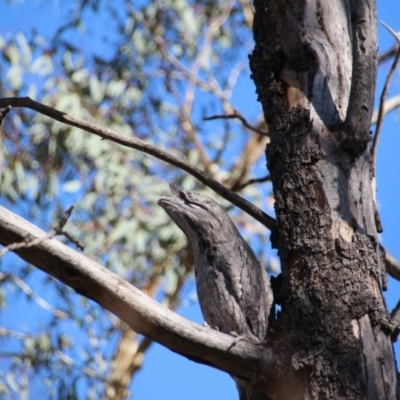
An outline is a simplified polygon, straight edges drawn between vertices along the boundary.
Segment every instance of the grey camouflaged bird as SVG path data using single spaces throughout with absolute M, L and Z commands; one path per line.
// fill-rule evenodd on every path
M 247 337 L 251 340 L 257 342 L 265 340 L 268 324 L 268 318 L 272 302 L 272 292 L 267 274 L 250 247 L 242 237 L 228 215 L 221 206 L 211 199 L 198 193 L 179 189 L 176 185 L 171 184 L 171 195 L 165 196 L 159 199 L 158 203 L 186 235 L 191 245 L 194 256 L 194 266 L 198 297 L 203 316 L 207 324 L 212 328 L 228 334 L 235 334 Z

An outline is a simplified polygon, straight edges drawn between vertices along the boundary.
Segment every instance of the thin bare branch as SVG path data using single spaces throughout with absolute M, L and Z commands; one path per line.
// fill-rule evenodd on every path
M 254 132 L 264 136 L 269 136 L 269 132 L 255 127 L 248 123 L 246 119 L 242 116 L 239 114 L 234 113 L 236 114 L 228 115 L 216 115 L 202 118 L 206 121 L 218 119 L 239 119 L 245 127 L 246 127 Z
M 13 107 L 26 107 L 63 123 L 83 129 L 100 137 L 130 148 L 134 148 L 184 170 L 212 189 L 217 193 L 250 215 L 272 231 L 275 227 L 276 223 L 275 219 L 265 213 L 260 209 L 207 175 L 206 173 L 182 159 L 175 157 L 169 153 L 141 140 L 134 138 L 121 135 L 109 129 L 104 128 L 81 119 L 73 117 L 58 110 L 34 101 L 27 96 L 22 98 L 6 98 L 0 99 L 0 108 L 10 105 Z
M 399 33 L 395 31 L 389 26 L 384 22 L 383 21 L 379 21 L 380 23 L 381 24 L 393 35 L 396 40 L 397 40 L 398 44 L 400 44 L 400 33 Z
M 394 329 L 392 333 L 392 339 L 393 341 L 397 341 L 398 336 L 400 332 L 400 301 L 399 301 L 391 313 L 391 320 L 394 326 Z
M 228 123 L 226 121 L 224 124 L 223 122 L 224 130 L 220 146 L 217 150 L 215 155 L 212 161 L 213 164 L 217 165 L 220 163 L 221 159 L 222 156 L 227 149 L 225 145 L 227 143 L 229 143 L 231 135 L 231 130 Z
M 393 278 L 400 281 L 400 262 L 394 258 L 394 257 L 387 253 L 386 252 L 385 262 L 386 270 L 389 275 Z
M 400 47 L 399 47 L 396 54 L 394 59 L 390 70 L 386 78 L 384 86 L 381 93 L 377 119 L 376 126 L 371 148 L 371 162 L 374 170 L 375 170 L 376 160 L 377 145 L 379 140 L 383 119 L 384 113 L 384 107 L 389 85 L 395 71 L 398 62 L 400 58 Z
M 55 317 L 64 319 L 69 317 L 68 314 L 54 307 L 41 297 L 36 294 L 29 285 L 25 283 L 22 279 L 15 275 L 7 275 L 1 272 L 0 273 L 0 283 L 6 280 L 10 280 L 14 282 L 27 296 L 37 303 L 40 307 L 49 312 L 53 314 Z
M 269 174 L 264 177 L 260 178 L 257 178 L 251 179 L 246 182 L 245 182 L 237 188 L 237 190 L 241 190 L 250 185 L 257 183 L 263 183 L 271 180 L 270 176 Z
M 231 98 L 232 96 L 233 90 L 236 84 L 241 72 L 247 68 L 248 66 L 248 62 L 241 61 L 232 69 L 230 73 L 225 86 L 224 91 L 226 98 Z
M 100 376 L 97 372 L 90 368 L 79 365 L 75 363 L 73 359 L 64 353 L 57 349 L 54 353 L 56 357 L 65 364 L 74 367 L 74 369 L 77 369 L 81 371 L 86 375 L 92 378 L 95 378 L 101 381 L 104 381 L 104 377 Z
M 29 247 L 34 246 L 42 242 L 55 236 L 56 236 L 56 232 L 52 230 L 50 232 L 44 235 L 40 238 L 38 238 L 34 240 L 29 240 L 29 238 L 24 238 L 22 242 L 14 243 L 10 244 L 4 248 L 0 251 L 0 258 L 8 252 L 24 247 Z
M 239 0 L 240 4 L 241 4 L 244 18 L 247 25 L 251 30 L 253 26 L 254 13 L 254 10 L 252 1 L 248 0 Z
M 228 351 L 232 343 L 232 337 L 211 329 L 191 322 L 170 311 L 115 274 L 80 253 L 69 248 L 53 238 L 40 243 L 35 246 L 19 248 L 15 252 L 27 262 L 32 264 L 72 288 L 78 293 L 93 300 L 106 309 L 118 316 L 137 332 L 144 335 L 178 353 L 198 362 L 209 365 L 247 380 L 256 381 L 261 363 L 263 368 L 274 368 L 271 364 L 276 361 L 271 349 L 253 344 L 247 341 L 240 341 Z M 43 237 L 44 232 L 27 221 L 0 206 L 0 243 L 6 245 L 20 241 L 28 235 L 34 239 Z
M 238 189 L 244 182 L 248 180 L 249 172 L 253 166 L 265 152 L 265 147 L 269 141 L 269 137 L 260 135 L 251 135 L 247 140 L 247 142 L 242 146 L 242 150 L 239 157 L 236 157 L 235 163 L 231 168 L 231 173 L 229 178 L 223 183 L 227 186 L 230 187 L 232 191 L 238 191 Z
M 383 109 L 382 114 L 382 118 L 386 116 L 387 114 L 400 107 L 400 95 L 397 95 L 387 100 L 385 100 Z M 377 124 L 379 112 L 379 107 L 376 111 L 375 109 L 372 118 L 371 125 Z
M 399 45 L 396 45 L 390 49 L 379 55 L 378 59 L 378 63 L 380 64 L 394 57 L 397 52 L 399 47 L 400 47 Z
M 17 332 L 3 327 L 0 327 L 0 335 L 2 336 L 6 336 L 12 338 L 21 340 L 25 340 L 31 337 L 32 336 L 26 333 Z
M 29 237 L 24 238 L 22 242 L 10 244 L 0 251 L 0 257 L 1 257 L 11 250 L 15 250 L 24 247 L 31 247 L 56 236 L 57 235 L 63 235 L 76 245 L 79 249 L 84 250 L 84 246 L 77 240 L 72 237 L 69 233 L 63 230 L 63 229 L 71 214 L 74 208 L 74 205 L 71 205 L 65 212 L 63 217 L 58 221 L 57 225 L 46 234 L 42 237 L 31 241 Z
M 7 106 L 6 108 L 0 110 L 0 125 L 2 124 L 6 116 L 11 109 L 11 106 Z

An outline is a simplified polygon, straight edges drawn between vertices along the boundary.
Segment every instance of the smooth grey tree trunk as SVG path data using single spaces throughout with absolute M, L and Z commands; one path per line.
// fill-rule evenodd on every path
M 393 348 L 390 338 L 392 327 L 382 294 L 386 287 L 384 255 L 376 236 L 381 229 L 374 201 L 373 172 L 370 161 L 370 124 L 374 99 L 377 53 L 375 4 L 373 0 L 255 0 L 254 32 L 256 46 L 250 60 L 253 76 L 271 136 L 271 142 L 267 148 L 267 161 L 274 188 L 277 229 L 271 240 L 278 250 L 282 265 L 282 283 L 278 297 L 282 310 L 270 334 L 270 344 L 278 360 L 278 365 L 271 377 L 278 385 L 258 398 L 285 399 L 400 399 Z

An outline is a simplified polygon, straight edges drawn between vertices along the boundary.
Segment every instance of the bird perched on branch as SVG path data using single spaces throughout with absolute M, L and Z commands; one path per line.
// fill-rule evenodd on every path
M 230 218 L 223 208 L 213 200 L 200 194 L 179 189 L 176 185 L 171 184 L 171 195 L 163 196 L 158 202 L 187 237 L 193 250 L 194 260 L 194 266 L 198 297 L 203 316 L 207 324 L 212 328 L 228 334 L 244 336 L 255 342 L 264 341 L 267 334 L 268 318 L 272 302 L 272 292 L 267 274 L 250 247 L 240 234 Z

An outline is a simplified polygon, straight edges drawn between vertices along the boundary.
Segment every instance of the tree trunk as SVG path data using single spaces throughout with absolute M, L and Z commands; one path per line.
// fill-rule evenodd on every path
M 271 332 L 271 345 L 285 369 L 277 372 L 276 380 L 282 382 L 269 397 L 280 399 L 400 399 L 393 348 L 390 337 L 392 327 L 382 294 L 386 287 L 384 257 L 377 235 L 381 230 L 374 202 L 373 177 L 370 161 L 370 125 L 374 96 L 377 52 L 375 3 L 371 0 L 329 0 L 255 0 L 254 31 L 256 46 L 250 60 L 253 77 L 269 128 L 271 141 L 267 148 L 267 159 L 274 190 L 277 227 L 271 238 L 272 244 L 278 248 L 282 266 L 282 283 L 277 299 L 281 304 L 281 312 Z M 295 381 L 297 389 L 289 390 Z

